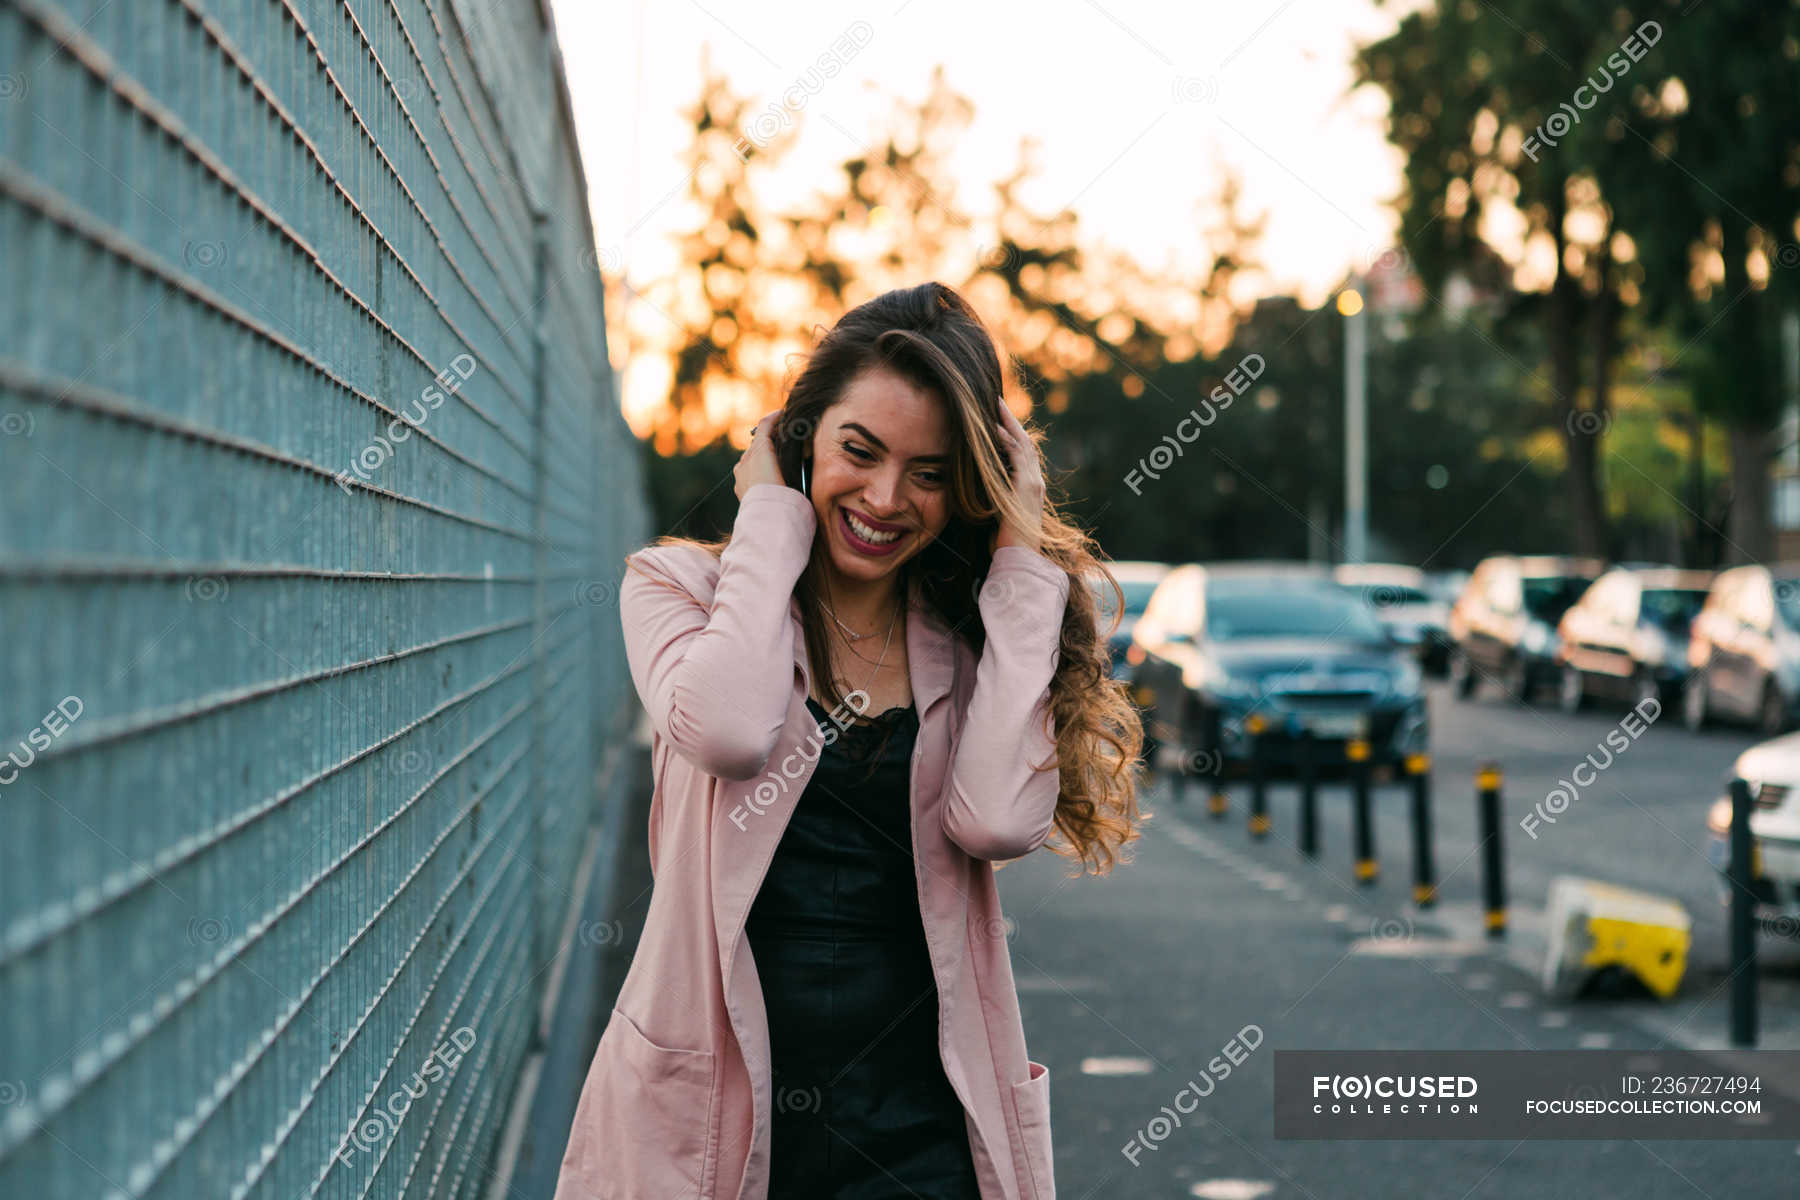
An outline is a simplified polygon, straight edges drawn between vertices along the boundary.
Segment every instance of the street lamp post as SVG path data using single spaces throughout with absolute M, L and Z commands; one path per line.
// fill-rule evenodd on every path
M 1362 295 L 1363 279 L 1359 274 L 1337 298 L 1338 311 L 1345 317 L 1344 389 L 1345 393 L 1345 562 L 1360 563 L 1367 560 L 1368 515 L 1367 395 L 1367 319 Z

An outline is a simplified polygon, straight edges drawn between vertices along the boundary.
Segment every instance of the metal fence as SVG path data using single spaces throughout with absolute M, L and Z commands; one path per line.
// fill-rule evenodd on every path
M 630 692 L 612 599 L 624 555 L 647 534 L 636 446 L 614 403 L 586 197 L 553 30 L 538 0 L 0 0 L 0 630 L 0 1194 L 9 1197 L 455 1197 L 477 1195 L 527 1057 L 607 806 L 596 782 Z

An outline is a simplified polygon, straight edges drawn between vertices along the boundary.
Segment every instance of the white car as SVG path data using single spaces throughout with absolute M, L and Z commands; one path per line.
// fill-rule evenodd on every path
M 1130 676 L 1126 656 L 1131 644 L 1131 632 L 1158 584 L 1171 568 L 1168 564 L 1148 561 L 1113 561 L 1105 564 L 1123 593 L 1124 605 L 1117 628 L 1108 637 L 1115 678 L 1125 679 Z M 1090 581 L 1100 609 L 1100 628 L 1104 634 L 1111 622 L 1118 597 L 1104 580 L 1096 578 Z
M 1748 782 L 1753 802 L 1750 823 L 1753 845 L 1753 867 L 1759 868 L 1753 884 L 1760 914 L 1768 918 L 1800 918 L 1800 733 L 1791 733 L 1748 749 L 1736 761 L 1731 774 Z M 1711 837 L 1708 849 L 1709 862 L 1720 872 L 1721 899 L 1729 903 L 1729 885 L 1725 882 L 1731 802 L 1728 789 L 1710 808 L 1707 823 Z
M 1402 564 L 1339 564 L 1333 571 L 1333 578 L 1340 584 L 1358 590 L 1397 643 L 1411 648 L 1425 672 L 1440 676 L 1446 673 L 1451 645 L 1448 628 L 1451 603 L 1432 593 L 1431 582 L 1423 570 Z

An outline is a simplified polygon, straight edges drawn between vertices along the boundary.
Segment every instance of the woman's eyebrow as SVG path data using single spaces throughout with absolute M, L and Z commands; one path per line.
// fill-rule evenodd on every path
M 885 452 L 889 449 L 881 440 L 864 426 L 857 422 L 847 421 L 842 424 L 841 429 L 857 431 L 864 439 L 870 442 L 878 449 Z M 948 455 L 942 454 L 917 455 L 911 460 L 917 462 L 935 462 L 940 463 L 948 461 Z

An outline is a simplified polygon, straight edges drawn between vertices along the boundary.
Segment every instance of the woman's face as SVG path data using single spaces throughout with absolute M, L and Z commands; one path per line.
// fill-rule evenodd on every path
M 947 407 L 935 393 L 919 389 L 898 374 L 878 366 L 864 371 L 849 384 L 840 400 L 825 411 L 814 439 L 810 475 L 810 494 L 820 529 L 825 530 L 831 564 L 839 574 L 865 582 L 888 576 L 937 537 L 949 522 L 949 433 Z

